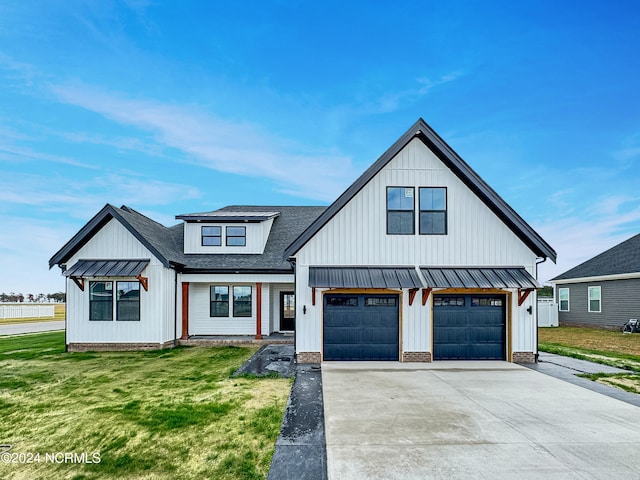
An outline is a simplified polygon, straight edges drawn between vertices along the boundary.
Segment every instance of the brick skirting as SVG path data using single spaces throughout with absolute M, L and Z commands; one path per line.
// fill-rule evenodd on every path
M 402 362 L 415 362 L 430 363 L 432 362 L 431 353 L 429 352 L 403 352 L 402 357 Z
M 321 363 L 321 352 L 297 352 L 297 363 Z
M 536 363 L 535 354 L 532 352 L 513 352 L 512 357 L 514 363 Z
M 126 351 L 149 350 L 156 350 L 171 347 L 173 347 L 173 341 L 162 344 L 158 343 L 71 343 L 67 345 L 67 351 L 72 352 L 101 351 Z

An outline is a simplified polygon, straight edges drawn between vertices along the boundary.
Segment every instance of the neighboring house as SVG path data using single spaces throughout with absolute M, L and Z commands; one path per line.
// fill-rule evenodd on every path
M 554 285 L 554 294 L 559 307 L 559 325 L 590 326 L 611 329 L 619 329 L 631 318 L 640 318 L 640 235 L 636 235 L 551 280 Z
M 70 349 L 156 347 L 199 336 L 254 335 L 258 338 L 276 332 L 295 330 L 295 347 L 298 361 L 357 360 L 430 361 L 444 359 L 496 359 L 535 362 L 537 341 L 536 312 L 537 264 L 548 258 L 555 262 L 556 252 L 467 165 L 421 118 L 329 207 L 229 207 L 213 212 L 176 216 L 184 222 L 169 229 L 126 207 L 107 206 L 49 261 L 62 267 L 67 278 L 67 343 Z

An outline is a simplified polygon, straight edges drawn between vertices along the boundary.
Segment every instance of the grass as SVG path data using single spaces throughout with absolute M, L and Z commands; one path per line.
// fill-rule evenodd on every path
M 628 370 L 631 373 L 582 375 L 583 377 L 635 393 L 640 393 L 640 334 L 623 334 L 619 332 L 596 329 L 571 327 L 559 327 L 555 328 L 538 328 L 539 344 L 538 350 L 591 361 Z
M 14 318 L 0 319 L 0 325 L 14 324 L 25 323 L 30 323 L 47 322 L 63 320 L 65 319 L 66 311 L 66 303 L 59 303 L 54 305 L 54 317 L 40 317 L 18 318 Z
M 40 334 L 0 339 L 0 444 L 10 444 L 14 453 L 40 453 L 42 462 L 27 464 L 0 464 L 0 479 L 38 479 L 61 478 L 84 480 L 113 478 L 126 479 L 260 479 L 267 475 L 291 383 L 289 379 L 229 377 L 257 348 L 221 347 L 187 347 L 151 352 L 103 352 L 65 353 L 62 331 Z M 44 463 L 45 454 L 54 452 L 99 454 L 100 463 Z

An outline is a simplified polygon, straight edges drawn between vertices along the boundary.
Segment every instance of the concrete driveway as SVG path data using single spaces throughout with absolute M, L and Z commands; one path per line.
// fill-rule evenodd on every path
M 322 363 L 328 474 L 328 479 L 519 479 L 640 479 L 640 408 L 517 365 L 504 362 L 437 362 L 430 364 L 375 362 Z

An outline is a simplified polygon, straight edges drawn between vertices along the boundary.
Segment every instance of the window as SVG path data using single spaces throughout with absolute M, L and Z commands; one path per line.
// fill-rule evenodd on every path
M 252 303 L 252 288 L 249 286 L 233 286 L 233 317 L 251 317 Z
M 502 298 L 479 298 L 475 297 L 471 299 L 471 306 L 473 307 L 488 306 L 501 307 L 503 306 L 503 302 Z
M 396 307 L 396 297 L 367 297 L 365 300 L 365 307 Z
M 566 312 L 570 311 L 570 297 L 569 288 L 559 288 L 558 292 L 559 298 L 559 311 Z
M 109 321 L 113 320 L 113 282 L 107 281 L 91 281 L 89 284 L 89 320 L 94 321 Z
M 246 246 L 246 227 L 232 227 L 228 226 L 226 229 L 226 246 Z
M 117 291 L 117 314 L 116 319 L 119 321 L 140 321 L 140 283 L 137 281 L 116 281 Z
M 343 307 L 358 307 L 358 297 L 334 296 L 325 296 L 327 305 Z
M 601 313 L 601 286 L 595 286 L 593 287 L 588 287 L 588 302 L 589 300 L 588 308 L 588 312 Z
M 414 208 L 414 187 L 387 187 L 387 234 L 411 235 L 415 233 Z
M 210 286 L 210 317 L 229 317 L 229 286 Z
M 433 306 L 444 306 L 461 307 L 465 307 L 465 297 L 445 297 L 435 296 Z
M 201 228 L 202 242 L 202 246 L 222 246 L 222 231 L 220 226 L 204 226 Z
M 424 187 L 419 189 L 420 198 L 419 199 L 420 210 L 419 223 L 419 233 L 426 235 L 443 235 L 447 233 L 447 191 L 445 187 Z

